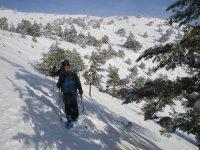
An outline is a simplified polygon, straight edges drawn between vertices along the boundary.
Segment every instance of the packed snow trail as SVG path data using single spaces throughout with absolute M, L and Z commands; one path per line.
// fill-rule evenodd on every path
M 108 150 L 117 150 L 121 149 L 126 150 L 157 150 L 161 149 L 170 150 L 176 149 L 187 150 L 196 150 L 197 148 L 193 143 L 191 137 L 187 136 L 190 141 L 178 135 L 173 134 L 169 139 L 160 135 L 159 131 L 161 127 L 152 121 L 147 121 L 145 122 L 139 106 L 135 104 L 121 105 L 121 101 L 103 93 L 94 88 L 92 92 L 93 98 L 88 97 L 88 86 L 83 85 L 84 80 L 81 76 L 84 92 L 84 102 L 86 117 L 81 112 L 81 106 L 80 109 L 80 116 L 79 123 L 82 125 L 86 124 L 88 129 L 77 128 L 77 130 L 67 130 L 59 120 L 59 108 L 53 94 L 53 87 L 56 85 L 53 79 L 45 77 L 41 74 L 37 72 L 35 63 L 38 59 L 43 49 L 47 49 L 49 45 L 46 45 L 46 39 L 39 40 L 38 47 L 36 44 L 35 48 L 30 48 L 27 44 L 33 45 L 34 44 L 31 40 L 20 38 L 17 34 L 10 38 L 10 33 L 8 32 L 0 31 L 1 40 L 0 49 L 0 107 L 0 136 L 0 149 L 3 150 L 73 150 L 84 150 L 82 149 L 93 150 L 99 149 Z M 127 122 L 132 122 L 131 126 L 125 126 Z M 58 98 L 58 90 L 55 91 Z

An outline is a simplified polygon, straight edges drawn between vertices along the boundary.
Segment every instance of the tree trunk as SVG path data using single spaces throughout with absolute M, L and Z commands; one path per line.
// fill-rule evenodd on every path
M 113 97 L 115 97 L 116 86 L 116 82 L 114 80 L 113 91 Z
M 90 83 L 89 91 L 89 95 L 91 98 L 91 93 L 92 85 Z

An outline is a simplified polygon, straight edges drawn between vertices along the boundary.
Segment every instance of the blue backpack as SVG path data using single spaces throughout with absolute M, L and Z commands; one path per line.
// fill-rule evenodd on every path
M 76 88 L 75 80 L 72 74 L 70 74 L 66 76 L 64 81 L 63 88 L 63 92 L 66 93 L 72 94 L 76 92 L 77 89 Z

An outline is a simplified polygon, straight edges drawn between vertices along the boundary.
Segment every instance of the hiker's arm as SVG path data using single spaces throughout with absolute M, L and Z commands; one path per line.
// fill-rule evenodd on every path
M 51 75 L 52 77 L 59 76 L 60 73 L 60 69 L 58 70 L 57 71 L 55 65 L 51 73 Z

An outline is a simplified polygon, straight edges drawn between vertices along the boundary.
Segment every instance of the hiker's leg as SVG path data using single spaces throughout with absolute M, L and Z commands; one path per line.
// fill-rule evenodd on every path
M 64 95 L 65 109 L 66 117 L 68 121 L 71 121 L 72 117 L 72 108 L 71 97 L 68 95 L 64 94 Z
M 77 96 L 75 94 L 73 104 L 73 114 L 72 118 L 73 120 L 77 120 L 79 115 L 79 112 L 77 100 Z

